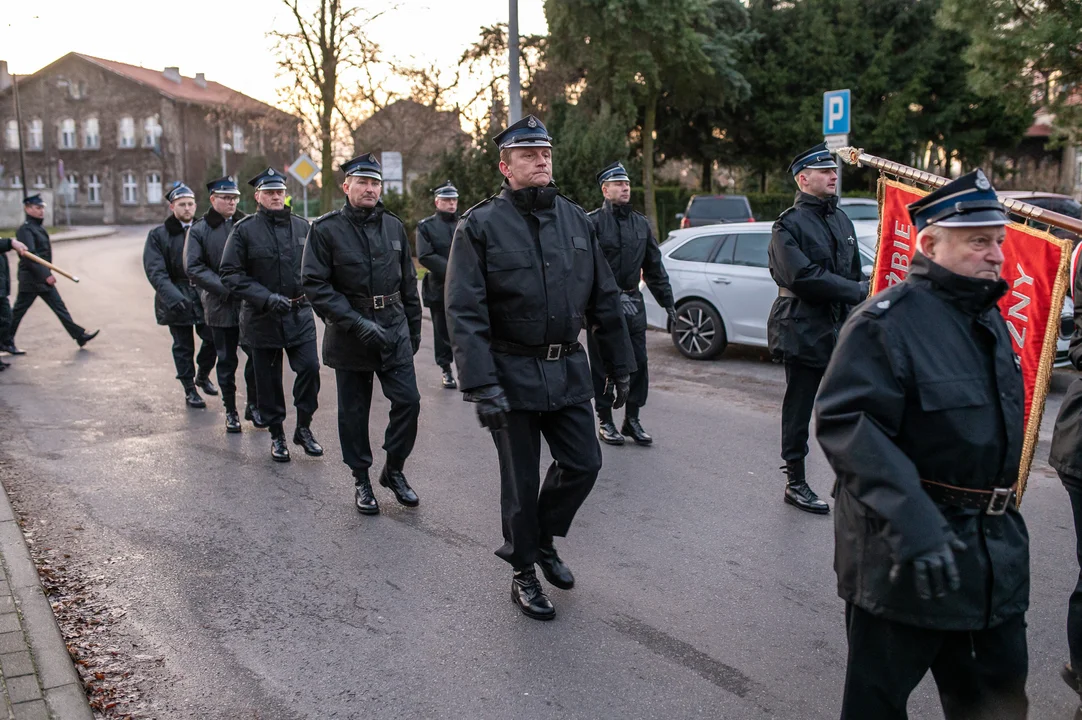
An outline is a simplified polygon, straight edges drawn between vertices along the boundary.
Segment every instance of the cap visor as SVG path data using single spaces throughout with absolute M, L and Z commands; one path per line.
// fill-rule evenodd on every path
M 976 227 L 1009 225 L 1011 221 L 1004 212 L 989 209 L 947 217 L 940 221 L 929 224 L 941 227 Z
M 285 190 L 287 186 L 283 183 L 279 182 L 269 182 L 264 184 L 257 187 L 256 190 Z
M 553 147 L 549 141 L 519 141 L 510 143 L 500 146 L 500 149 L 507 149 L 524 147 L 547 148 Z
M 370 171 L 355 171 L 347 174 L 348 177 L 363 177 L 378 180 L 382 182 L 382 176 L 378 173 Z

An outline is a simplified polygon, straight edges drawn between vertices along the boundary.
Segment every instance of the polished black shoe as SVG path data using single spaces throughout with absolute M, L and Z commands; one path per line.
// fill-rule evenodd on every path
M 309 427 L 297 427 L 293 439 L 293 443 L 302 446 L 306 454 L 310 456 L 322 456 L 324 452 L 323 448 L 319 444 L 315 439 Z
M 355 475 L 355 506 L 360 514 L 371 515 L 379 514 L 380 510 L 374 494 L 366 471 L 362 476 Z
M 78 346 L 82 347 L 92 340 L 97 337 L 101 330 L 96 330 L 92 333 L 84 333 L 77 341 Z
M 185 401 L 188 407 L 201 409 L 206 407 L 206 403 L 194 387 L 185 390 Z
M 522 613 L 532 618 L 546 621 L 555 618 L 555 608 L 546 595 L 537 577 L 533 567 L 514 570 L 511 594 L 512 601 L 517 605 Z
M 379 480 L 381 485 L 391 490 L 400 504 L 411 507 L 416 507 L 419 503 L 419 498 L 409 485 L 402 471 L 385 466 Z
M 452 371 L 449 367 L 444 367 L 442 370 L 442 387 L 445 389 L 457 389 L 457 384 Z
M 820 499 L 805 481 L 787 484 L 784 497 L 785 502 L 794 506 L 801 510 L 815 514 L 829 514 L 829 508 L 828 504 Z
M 653 439 L 642 427 L 638 417 L 625 417 L 622 427 L 622 434 L 632 439 L 636 444 L 645 446 L 652 444 Z
M 233 434 L 243 432 L 239 415 L 236 410 L 226 410 L 226 432 Z
M 570 569 L 558 555 L 554 547 L 539 547 L 539 554 L 537 562 L 548 582 L 558 588 L 568 590 L 574 588 L 574 577 Z
M 196 386 L 206 394 L 212 396 L 216 396 L 220 393 L 218 390 L 210 380 L 209 376 L 199 375 L 195 379 Z
M 276 462 L 289 462 L 291 458 L 284 434 L 272 436 L 272 446 L 271 453 L 272 459 Z
M 260 429 L 264 429 L 268 427 L 267 423 L 263 421 L 260 411 L 254 404 L 249 403 L 246 408 L 244 419 L 253 423 L 254 427 Z
M 0 345 L 0 352 L 6 352 L 12 356 L 25 355 L 26 352 L 18 348 L 12 343 L 9 343 L 5 345 Z
M 598 437 L 604 443 L 609 445 L 620 446 L 625 445 L 625 438 L 617 429 L 612 420 L 601 420 L 599 426 Z

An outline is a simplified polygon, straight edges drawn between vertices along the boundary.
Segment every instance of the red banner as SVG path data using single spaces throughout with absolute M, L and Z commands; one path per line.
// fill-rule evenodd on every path
M 1024 490 L 1035 448 L 1055 355 L 1061 312 L 1068 283 L 1067 274 L 1071 243 L 1023 225 L 1013 222 L 1008 228 L 1003 248 L 1005 259 L 1001 275 L 1011 288 L 998 305 L 1006 322 L 1015 353 L 1019 356 L 1025 388 L 1025 437 L 1019 481 L 1019 494 Z M 872 294 L 902 281 L 907 275 L 916 246 L 916 232 L 910 221 L 907 205 L 927 194 L 924 190 L 880 177 L 879 185 L 880 225 L 875 267 L 872 279 Z

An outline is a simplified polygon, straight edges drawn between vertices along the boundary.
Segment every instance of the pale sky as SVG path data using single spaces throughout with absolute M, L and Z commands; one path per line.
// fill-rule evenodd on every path
M 189 77 L 204 71 L 206 77 L 266 102 L 275 103 L 281 80 L 277 80 L 272 41 L 265 36 L 269 29 L 290 25 L 289 13 L 279 0 L 191 0 L 166 3 L 155 0 L 38 0 L 31 2 L 8 1 L 0 18 L 0 60 L 6 60 L 13 74 L 29 74 L 72 51 L 156 69 L 178 65 L 182 74 Z M 372 38 L 382 46 L 385 56 L 406 63 L 426 64 L 437 60 L 453 68 L 464 49 L 477 38 L 480 27 L 508 21 L 509 0 L 399 0 L 397 10 L 389 11 L 373 25 Z M 520 33 L 544 33 L 546 28 L 542 0 L 519 0 Z M 394 3 L 369 0 L 358 4 L 375 8 L 389 7 Z

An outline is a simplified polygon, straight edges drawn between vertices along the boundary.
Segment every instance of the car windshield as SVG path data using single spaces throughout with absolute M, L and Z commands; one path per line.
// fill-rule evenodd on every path
M 853 221 L 877 221 L 879 217 L 877 204 L 843 204 L 842 209 L 849 218 Z
M 693 199 L 688 212 L 688 217 L 732 220 L 742 220 L 750 217 L 746 200 L 741 197 L 698 197 Z

